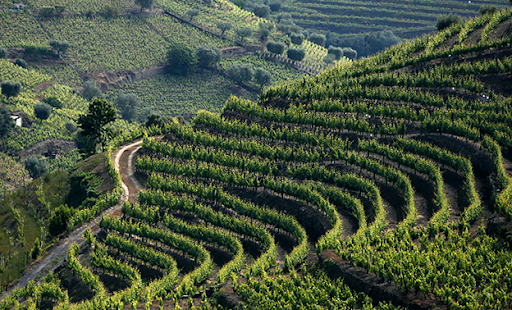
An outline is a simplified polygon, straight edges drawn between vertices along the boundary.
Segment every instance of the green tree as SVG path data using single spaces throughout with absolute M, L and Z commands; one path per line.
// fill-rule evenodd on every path
M 172 119 L 168 117 L 163 116 L 156 114 L 151 114 L 147 116 L 147 119 L 144 125 L 146 127 L 150 127 L 154 126 L 159 127 L 164 127 L 164 125 L 172 122 Z
M 236 64 L 227 68 L 226 71 L 227 75 L 236 82 L 239 83 L 247 82 L 251 80 L 253 78 L 254 72 L 252 65 L 248 64 Z
M 1 90 L 2 94 L 6 96 L 9 100 L 10 97 L 15 97 L 20 93 L 21 89 L 21 83 L 17 81 L 12 81 L 6 80 L 2 82 L 1 86 Z
M 336 59 L 336 56 L 333 54 L 327 54 L 323 59 L 324 62 L 328 64 L 329 64 L 333 63 Z
M 286 47 L 286 45 L 282 42 L 276 42 L 272 40 L 269 40 L 266 45 L 267 50 L 272 53 L 278 54 L 282 54 L 284 51 Z
M 324 46 L 326 39 L 325 35 L 314 32 L 309 35 L 308 40 L 311 42 L 321 46 Z
M 301 61 L 304 59 L 305 55 L 305 50 L 303 49 L 293 48 L 289 48 L 287 51 L 287 55 L 289 59 L 297 61 Z
M 56 5 L 54 6 L 55 10 L 55 13 L 58 15 L 60 15 L 65 11 L 66 7 L 67 6 L 61 5 Z
M 2 106 L 0 106 L 0 139 L 2 139 L 8 136 L 11 132 L 15 125 L 14 121 L 11 117 L 9 112 Z
M 339 60 L 343 56 L 343 52 L 342 48 L 331 46 L 329 46 L 328 50 L 328 54 L 330 54 L 334 55 L 335 59 L 335 60 Z
M 357 51 L 349 47 L 344 47 L 343 49 L 342 47 L 343 55 L 346 57 L 350 59 L 356 59 L 358 54 Z
M 135 0 L 135 4 L 141 6 L 141 13 L 143 9 L 147 9 L 151 10 L 153 8 L 155 0 Z
M 110 102 L 100 99 L 94 99 L 92 103 L 89 105 L 87 114 L 80 115 L 77 122 L 80 129 L 82 129 L 82 135 L 85 139 L 86 144 L 90 151 L 94 151 L 97 144 L 103 145 L 110 137 L 111 133 L 106 126 L 110 123 L 115 121 L 117 113 L 115 109 Z
M 71 209 L 66 205 L 61 205 L 56 208 L 53 214 L 50 218 L 48 227 L 49 229 L 49 233 L 54 236 L 58 235 L 63 232 L 67 229 L 67 224 L 69 220 L 73 215 L 73 209 Z
M 195 18 L 194 17 L 198 16 L 200 12 L 198 11 L 200 10 L 195 9 L 191 9 L 186 11 L 186 15 L 188 16 L 190 21 L 191 21 Z
M 39 103 L 34 106 L 34 112 L 35 116 L 41 120 L 41 121 L 44 120 L 48 119 L 51 114 L 52 110 L 52 108 L 49 104 L 45 103 Z
M 259 34 L 262 40 L 265 40 L 270 34 L 274 27 L 274 24 L 272 23 L 267 23 L 259 22 L 258 26 L 259 26 L 258 34 Z
M 101 97 L 102 93 L 102 92 L 100 88 L 94 81 L 90 80 L 85 82 L 83 86 L 84 88 L 83 97 L 89 101 L 95 98 Z
M 30 156 L 25 159 L 24 165 L 25 163 L 25 168 L 33 179 L 37 179 L 38 178 L 46 172 L 48 171 L 48 164 L 45 157 L 40 156 Z
M 436 27 L 439 31 L 441 31 L 449 27 L 454 24 L 456 24 L 462 22 L 462 20 L 461 16 L 454 14 L 447 14 L 449 15 L 444 15 L 440 16 L 437 20 Z
M 247 0 L 234 0 L 231 2 L 237 6 L 242 9 L 246 9 L 245 8 L 247 4 Z
M 55 12 L 55 7 L 53 6 L 43 6 L 40 10 L 40 14 L 45 17 L 49 17 L 53 15 Z
M 269 6 L 272 12 L 278 12 L 281 8 L 282 4 L 279 2 L 273 2 L 269 3 Z
M 65 126 L 66 130 L 67 130 L 71 133 L 76 132 L 77 130 L 77 126 L 74 122 L 70 121 L 69 121 L 67 122 L 66 122 Z
M 65 41 L 54 40 L 50 40 L 50 46 L 58 53 L 60 53 L 65 54 L 69 47 L 69 42 Z
M 16 59 L 15 64 L 23 68 L 26 68 L 27 66 L 27 64 L 25 60 L 23 59 Z
M 137 110 L 140 105 L 141 100 L 138 96 L 132 93 L 126 94 L 120 91 L 117 95 L 114 101 L 114 104 L 120 112 L 124 120 L 132 120 L 136 115 Z
M 109 18 L 116 17 L 118 17 L 120 13 L 118 8 L 110 5 L 105 5 L 102 11 L 105 16 Z
M 8 54 L 7 50 L 3 47 L 0 46 L 0 59 L 5 58 L 6 58 Z
M 257 16 L 261 18 L 267 18 L 270 14 L 271 10 L 269 6 L 268 5 L 260 4 L 262 5 L 257 5 L 253 7 L 253 13 Z
M 291 33 L 290 36 L 291 42 L 296 45 L 302 45 L 303 42 L 305 38 L 303 34 L 301 33 Z
M 254 80 L 255 78 L 256 83 L 260 85 L 260 88 L 263 88 L 264 85 L 266 85 L 270 84 L 272 80 L 272 76 L 270 72 L 262 68 L 256 68 L 254 75 Z
M 168 69 L 171 74 L 180 75 L 184 76 L 188 74 L 193 73 L 196 71 L 198 63 L 197 57 L 194 49 L 192 49 L 188 44 L 180 42 L 172 44 L 167 54 L 167 59 L 169 64 Z
M 219 30 L 221 30 L 221 36 L 223 36 L 225 32 L 232 29 L 232 24 L 229 22 L 217 22 L 216 25 Z
M 32 258 L 33 259 L 37 259 L 37 258 L 41 253 L 41 243 L 39 239 L 40 238 L 36 238 L 34 242 L 34 246 L 33 247 L 30 254 Z
M 246 38 L 251 36 L 252 34 L 252 29 L 248 27 L 241 27 L 243 28 L 239 28 L 235 29 L 235 32 L 238 37 L 239 37 L 241 42 L 243 42 L 245 39 Z
M 202 47 L 200 47 L 196 49 L 196 54 L 198 58 L 199 65 L 202 67 L 211 67 L 220 61 L 222 57 L 222 54 L 220 49 L 216 47 L 206 46 Z
M 50 105 L 51 107 L 59 109 L 63 107 L 63 105 L 59 98 L 55 96 L 50 96 L 43 99 L 43 102 Z
M 479 10 L 480 15 L 493 14 L 498 11 L 498 8 L 496 6 L 490 5 L 482 5 Z

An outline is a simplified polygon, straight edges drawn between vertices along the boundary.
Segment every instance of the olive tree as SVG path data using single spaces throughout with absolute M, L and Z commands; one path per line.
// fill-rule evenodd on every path
M 316 33 L 314 32 L 309 35 L 308 40 L 311 41 L 311 42 L 321 46 L 324 46 L 326 40 L 326 36 L 322 34 Z
M 49 104 L 45 103 L 39 103 L 34 106 L 34 113 L 36 117 L 42 121 L 48 119 L 51 114 L 52 110 L 52 108 Z
M 303 42 L 305 38 L 303 34 L 301 33 L 291 33 L 290 35 L 290 39 L 293 44 L 298 45 L 302 45 Z
M 216 25 L 219 30 L 221 30 L 221 36 L 223 36 L 225 32 L 232 29 L 232 24 L 229 22 L 217 22 Z
M 94 81 L 90 80 L 85 82 L 83 86 L 84 88 L 83 97 L 89 101 L 95 98 L 98 98 L 102 96 L 102 92 L 100 88 Z
M 25 159 L 24 165 L 25 163 L 25 168 L 33 179 L 37 179 L 38 178 L 46 172 L 48 171 L 48 164 L 45 157 L 40 156 L 30 156 Z
M 228 76 L 236 82 L 241 83 L 250 81 L 253 77 L 254 71 L 251 64 L 236 64 L 227 68 L 226 72 Z
M 271 10 L 269 6 L 268 5 L 260 4 L 262 5 L 257 5 L 253 7 L 253 13 L 257 16 L 261 18 L 267 18 L 270 14 Z
M 242 42 L 246 39 L 244 38 L 250 37 L 252 34 L 252 29 L 248 27 L 244 27 L 240 28 L 237 28 L 235 31 L 236 35 L 239 37 Z
M 197 57 L 194 49 L 192 49 L 188 44 L 180 42 L 172 44 L 167 54 L 168 66 L 169 73 L 177 75 L 181 75 L 185 76 L 196 71 L 198 63 Z
M 2 94 L 6 96 L 9 100 L 10 97 L 15 97 L 20 93 L 21 89 L 21 83 L 17 81 L 14 81 L 6 80 L 2 82 L 1 86 L 1 90 Z
M 65 41 L 54 40 L 50 40 L 49 46 L 50 45 L 56 52 L 64 54 L 68 50 L 69 46 L 69 42 Z
M 192 21 L 194 17 L 198 16 L 200 12 L 198 11 L 200 10 L 195 9 L 191 9 L 186 11 L 186 15 L 188 16 L 190 21 Z
M 272 76 L 270 72 L 262 68 L 256 68 L 254 75 L 254 80 L 255 78 L 256 83 L 260 85 L 260 88 L 263 88 L 264 85 L 266 85 L 270 84 L 272 80 Z
M 276 42 L 272 40 L 269 40 L 266 45 L 267 50 L 270 52 L 277 54 L 282 54 L 284 51 L 286 47 L 286 45 L 282 42 Z
M 210 46 L 202 46 L 204 47 L 200 47 L 196 48 L 196 54 L 198 58 L 198 62 L 201 67 L 211 67 L 221 60 L 222 56 L 221 50 L 219 48 Z
M 289 48 L 287 51 L 287 55 L 289 59 L 297 61 L 301 61 L 304 59 L 305 55 L 305 50 L 303 49 L 293 48 Z
M 122 115 L 123 119 L 128 120 L 132 120 L 136 116 L 136 112 L 140 104 L 140 98 L 136 95 L 132 93 L 126 94 L 120 91 L 117 95 L 114 101 L 115 105 Z

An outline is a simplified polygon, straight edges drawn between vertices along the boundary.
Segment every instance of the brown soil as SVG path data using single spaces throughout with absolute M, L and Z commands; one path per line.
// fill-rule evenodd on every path
M 465 46 L 469 46 L 477 44 L 480 41 L 481 37 L 484 27 L 480 27 L 480 28 L 475 29 L 470 33 L 469 33 L 467 37 L 462 43 Z
M 492 40 L 500 40 L 510 36 L 512 33 L 512 18 L 511 20 L 510 18 L 499 24 L 493 32 L 489 35 L 489 39 Z
M 98 193 L 104 193 L 111 192 L 115 187 L 112 179 L 108 173 L 105 164 L 105 153 L 100 153 L 102 154 L 97 154 L 90 157 L 80 164 L 76 171 L 77 172 L 90 172 L 94 173 L 94 175 L 102 180 L 98 188 Z
M 78 148 L 75 142 L 68 141 L 56 139 L 51 139 L 40 142 L 29 148 L 25 149 L 19 153 L 20 159 L 24 159 L 30 156 L 41 155 L 45 156 L 56 155 L 61 155 L 68 151 Z

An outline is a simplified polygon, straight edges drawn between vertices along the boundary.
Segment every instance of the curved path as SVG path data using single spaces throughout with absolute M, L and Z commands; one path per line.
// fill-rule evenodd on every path
M 87 228 L 94 229 L 104 215 L 111 215 L 120 210 L 125 202 L 130 199 L 136 198 L 141 187 L 138 181 L 134 177 L 133 160 L 135 154 L 141 147 L 142 140 L 140 139 L 127 145 L 122 146 L 113 152 L 113 158 L 116 169 L 120 172 L 122 183 L 123 192 L 120 201 L 115 205 L 104 211 L 93 220 L 77 228 L 70 233 L 68 237 L 60 241 L 58 246 L 54 247 L 42 260 L 32 264 L 18 282 L 7 291 L 2 293 L 1 299 L 3 299 L 11 293 L 13 289 L 26 286 L 29 281 L 39 279 L 45 275 L 59 267 L 65 260 L 70 245 L 75 242 L 81 245 L 85 242 L 82 236 Z

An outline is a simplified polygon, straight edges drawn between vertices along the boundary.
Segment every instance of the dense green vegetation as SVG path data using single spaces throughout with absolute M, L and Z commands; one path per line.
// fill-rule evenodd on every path
M 392 1 L 369 2 L 365 1 L 347 1 L 343 0 L 333 1 L 320 1 L 284 1 L 280 11 L 290 13 L 293 17 L 297 24 L 305 28 L 329 33 L 331 42 L 339 42 L 344 38 L 356 35 L 364 35 L 380 31 L 388 30 L 403 38 L 413 38 L 434 31 L 437 18 L 441 15 L 451 13 L 458 15 L 464 18 L 471 18 L 478 15 L 480 7 L 484 4 L 503 8 L 508 5 L 507 1 L 491 1 L 473 2 L 427 0 L 417 1 L 403 1 L 399 3 Z
M 171 115 L 194 114 L 203 109 L 216 112 L 220 112 L 225 102 L 232 93 L 228 88 L 232 83 L 229 79 L 214 73 L 203 73 L 191 76 L 178 76 L 164 75 L 127 85 L 115 90 L 105 93 L 105 97 L 113 101 L 119 90 L 121 90 L 126 93 L 133 93 L 140 97 L 143 103 L 139 108 L 138 114 L 144 115 L 152 112 L 163 115 Z M 256 99 L 256 95 L 249 93 L 245 96 L 249 99 Z
M 122 192 L 121 173 L 115 169 L 112 155 L 116 148 L 141 137 L 141 148 L 135 160 L 136 176 L 143 187 L 137 198 L 123 204 L 120 215 L 103 216 L 97 231 L 86 230 L 84 246 L 73 245 L 67 254 L 66 264 L 54 275 L 12 293 L 0 303 L 2 309 L 49 306 L 59 309 L 162 308 L 187 309 L 276 308 L 391 309 L 415 307 L 420 302 L 428 308 L 471 309 L 508 309 L 512 306 L 512 232 L 508 227 L 512 218 L 512 91 L 503 84 L 512 69 L 509 28 L 512 11 L 503 10 L 448 27 L 436 35 L 401 43 L 375 56 L 336 66 L 315 76 L 299 75 L 284 65 L 271 65 L 258 56 L 222 60 L 218 66 L 227 70 L 234 65 L 252 72 L 245 64 L 277 73 L 273 85 L 264 89 L 256 102 L 233 96 L 226 88 L 234 83 L 210 70 L 184 76 L 162 75 L 110 90 L 104 96 L 113 102 L 120 90 L 125 94 L 135 93 L 143 103 L 138 108 L 140 114 L 155 112 L 167 115 L 197 114 L 191 125 L 176 119 L 160 118 L 157 126 L 144 128 L 120 120 L 111 129 L 126 127 L 102 142 L 104 153 L 88 159 L 70 178 L 72 196 L 63 207 L 62 195 L 48 196 L 44 191 L 62 170 L 34 181 L 37 209 L 22 201 L 24 191 L 14 192 L 17 204 L 4 203 L 5 234 L 12 236 L 1 245 L 36 254 L 45 235 L 27 231 L 29 217 L 48 219 L 54 233 L 79 227 L 119 201 Z M 42 97 L 61 99 L 62 107 L 52 99 L 43 100 L 55 105 L 48 120 L 34 120 L 32 128 L 5 143 L 23 148 L 45 137 L 52 125 L 60 131 L 54 135 L 71 141 L 76 133 L 70 123 L 92 106 L 70 87 L 52 85 L 40 91 L 38 85 L 50 83 L 52 77 L 22 69 L 4 60 L 2 75 L 23 85 L 20 95 L 1 98 L 9 109 L 20 110 L 33 119 L 34 107 Z M 201 10 L 191 20 L 208 24 L 204 2 L 193 2 L 192 6 L 177 1 L 161 4 L 177 10 Z M 110 183 L 109 192 L 101 195 L 97 189 L 101 181 L 85 167 L 104 167 Z M 123 23 L 143 23 L 139 20 L 97 17 L 76 19 L 84 23 L 95 21 L 117 27 Z M 318 55 L 327 55 L 328 50 L 304 41 Z M 12 183 L 26 182 L 23 173 L 11 176 Z M 230 14 L 246 14 L 229 2 Z M 74 275 L 67 281 L 56 280 L 68 273 Z M 258 19 L 249 14 L 245 24 Z M 30 259 L 17 256 L 25 265 Z M 4 157 L 5 166 L 14 160 Z M 71 288 L 79 283 L 81 291 Z

